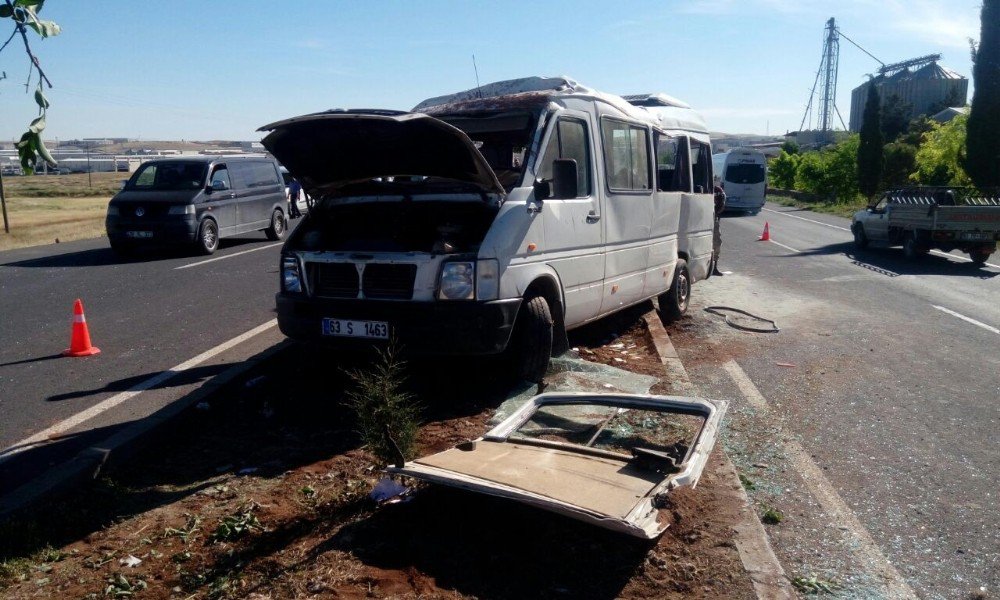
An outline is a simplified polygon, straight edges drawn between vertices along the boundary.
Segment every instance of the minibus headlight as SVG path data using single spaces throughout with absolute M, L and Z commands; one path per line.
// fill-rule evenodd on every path
M 107 212 L 107 216 L 119 216 L 119 207 L 115 205 L 109 205 L 108 208 Z
M 485 259 L 477 261 L 476 278 L 476 298 L 480 300 L 494 300 L 498 298 L 498 261 L 495 259 Z
M 195 214 L 195 208 L 193 204 L 186 204 L 184 205 L 179 205 L 171 206 L 168 211 L 168 215 L 180 215 Z
M 300 293 L 303 291 L 299 262 L 294 256 L 284 256 L 282 259 L 282 289 L 287 292 Z
M 446 300 L 466 300 L 474 298 L 475 276 L 475 262 L 448 262 L 442 267 L 438 298 Z

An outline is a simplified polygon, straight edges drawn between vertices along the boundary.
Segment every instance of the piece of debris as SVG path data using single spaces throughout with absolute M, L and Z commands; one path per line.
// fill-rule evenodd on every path
M 381 504 L 385 503 L 390 504 L 409 500 L 408 495 L 411 489 L 387 477 L 380 480 L 373 488 L 368 496 L 377 503 Z M 404 500 L 403 496 L 407 496 Z
M 714 444 L 726 402 L 685 397 L 614 394 L 548 393 L 533 397 L 480 439 L 385 470 L 394 473 L 521 502 L 595 525 L 645 539 L 655 539 L 673 522 L 660 514 L 674 488 L 696 485 Z M 382 479 L 378 486 L 395 487 L 396 483 Z
M 613 360 L 617 363 L 624 363 L 628 362 L 626 360 L 619 357 L 613 357 Z
M 195 405 L 196 410 L 206 411 L 210 409 L 211 407 L 209 403 L 207 402 L 200 402 Z
M 765 469 L 769 467 L 770 466 L 765 463 L 754 463 L 752 466 L 756 468 Z
M 794 368 L 798 366 L 796 365 L 791 363 L 775 362 L 776 366 L 791 368 Z
M 121 559 L 119 561 L 120 564 L 126 567 L 132 568 L 136 567 L 141 564 L 142 560 L 130 554 L 128 556 Z
M 608 346 L 609 349 L 613 349 L 616 350 L 621 349 L 625 347 L 625 343 L 616 343 L 618 344 L 613 344 Z

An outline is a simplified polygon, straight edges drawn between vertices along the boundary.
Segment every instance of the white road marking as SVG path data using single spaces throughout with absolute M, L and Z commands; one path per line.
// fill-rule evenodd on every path
M 805 221 L 831 228 L 850 232 L 849 228 L 834 225 L 811 219 L 805 218 L 800 216 L 788 214 L 787 212 L 764 208 L 762 210 Z
M 800 253 L 801 251 L 780 243 L 773 240 L 768 240 L 772 243 L 776 245 L 796 253 Z
M 867 530 L 802 446 L 793 438 L 787 437 L 782 442 L 789 460 L 796 471 L 800 473 L 805 484 L 833 525 L 854 538 L 850 546 L 852 551 L 862 556 L 873 567 L 887 586 L 890 598 L 917 598 L 914 591 L 896 569 L 882 553 Z M 758 411 L 769 413 L 770 409 L 767 401 L 747 375 L 735 361 L 731 360 L 724 364 L 724 368 L 749 403 Z
M 97 404 L 74 415 L 3 450 L 0 454 L 0 463 L 25 450 L 50 440 L 146 391 L 155 387 L 181 372 L 188 370 L 247 340 L 276 326 L 277 320 L 273 319 L 210 349 L 192 358 L 137 384 L 131 388 L 108 398 Z
M 209 263 L 234 257 L 270 248 L 281 245 L 284 242 L 277 242 L 275 243 L 266 245 L 235 253 L 208 259 L 177 267 L 173 270 L 178 270 L 185 269 Z
M 982 328 L 996 334 L 1000 334 L 1000 329 L 971 318 L 944 307 L 936 305 L 931 305 L 936 309 L 956 317 L 962 320 Z

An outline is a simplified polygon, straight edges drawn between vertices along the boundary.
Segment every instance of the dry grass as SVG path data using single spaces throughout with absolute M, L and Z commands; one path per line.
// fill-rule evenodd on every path
M 856 211 L 861 210 L 867 205 L 862 202 L 816 202 L 800 200 L 774 191 L 769 191 L 767 195 L 767 201 L 780 205 L 807 209 L 814 212 L 834 215 L 846 218 L 851 218 Z
M 120 189 L 122 180 L 128 178 L 128 173 L 107 172 L 109 173 L 92 173 L 88 181 L 88 174 L 45 175 L 23 176 L 4 176 L 3 183 L 5 194 L 8 199 L 15 198 L 83 197 L 107 196 L 109 198 Z
M 99 237 L 105 234 L 104 219 L 110 195 L 98 197 L 60 198 L 8 198 L 7 205 L 10 228 L 9 235 L 0 228 L 0 250 L 3 250 L 52 243 L 58 239 L 61 242 Z

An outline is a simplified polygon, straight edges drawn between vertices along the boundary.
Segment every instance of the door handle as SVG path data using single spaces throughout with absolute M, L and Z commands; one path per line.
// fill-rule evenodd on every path
M 600 215 L 596 214 L 595 210 L 590 212 L 586 217 L 587 223 L 595 223 L 599 221 L 601 217 Z

